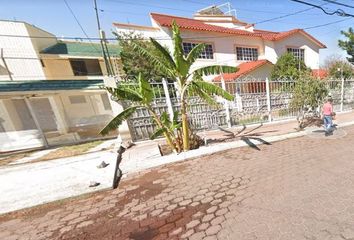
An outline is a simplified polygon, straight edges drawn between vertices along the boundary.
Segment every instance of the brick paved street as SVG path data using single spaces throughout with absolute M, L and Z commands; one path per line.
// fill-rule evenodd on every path
M 354 239 L 354 127 L 343 128 L 348 134 L 341 138 L 312 138 L 307 136 L 266 145 L 259 146 L 260 152 L 249 147 L 235 149 L 180 163 L 165 166 L 125 179 L 117 190 L 100 192 L 76 199 L 68 200 L 6 215 L 0 216 L 0 239 L 171 239 L 228 239 L 232 240 L 263 239 Z

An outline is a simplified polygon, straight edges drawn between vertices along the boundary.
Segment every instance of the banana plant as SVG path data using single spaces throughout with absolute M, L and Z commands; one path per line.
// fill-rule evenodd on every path
M 132 101 L 133 105 L 125 109 L 111 120 L 100 132 L 100 134 L 105 135 L 109 133 L 110 131 L 115 130 L 126 120 L 133 115 L 136 110 L 140 107 L 145 107 L 149 112 L 152 117 L 158 128 L 158 132 L 153 135 L 158 136 L 163 135 L 165 138 L 167 143 L 171 148 L 175 152 L 180 152 L 182 148 L 179 144 L 175 136 L 174 130 L 177 126 L 174 125 L 174 128 L 171 128 L 171 124 L 167 124 L 164 114 L 160 117 L 153 109 L 152 105 L 154 98 L 153 90 L 149 82 L 139 74 L 138 79 L 138 89 L 133 89 L 123 85 L 120 85 L 116 88 L 106 88 L 106 90 L 114 96 L 118 100 Z
M 141 54 L 147 57 L 151 62 L 155 68 L 164 73 L 167 78 L 177 82 L 177 89 L 179 93 L 179 99 L 181 106 L 182 131 L 183 139 L 183 150 L 186 151 L 190 150 L 189 135 L 190 131 L 188 121 L 188 97 L 192 94 L 196 94 L 206 101 L 208 103 L 214 103 L 213 96 L 214 95 L 220 96 L 228 100 L 233 100 L 233 96 L 219 87 L 211 83 L 205 82 L 202 77 L 205 75 L 210 75 L 236 72 L 237 68 L 229 66 L 222 66 L 218 65 L 208 66 L 193 70 L 192 66 L 199 57 L 205 48 L 205 44 L 201 43 L 197 45 L 186 55 L 184 54 L 183 47 L 183 41 L 181 37 L 179 27 L 174 20 L 172 23 L 172 31 L 173 35 L 172 39 L 174 48 L 173 49 L 173 55 L 164 47 L 154 39 L 150 38 L 151 42 L 157 51 L 151 52 L 140 45 L 136 43 L 132 42 L 134 48 Z

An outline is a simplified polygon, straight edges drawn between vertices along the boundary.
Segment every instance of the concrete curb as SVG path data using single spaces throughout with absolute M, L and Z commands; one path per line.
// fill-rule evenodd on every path
M 212 154 L 227 150 L 248 146 L 243 140 L 239 140 L 232 142 L 227 142 L 209 146 L 204 146 L 198 149 L 192 150 L 178 154 L 169 155 L 151 159 L 147 162 L 143 162 L 135 169 L 133 171 L 125 170 L 122 165 L 122 170 L 125 176 L 132 174 L 138 173 L 142 171 L 161 166 L 171 163 L 179 162 L 189 160 L 197 157 L 201 157 Z M 265 141 L 271 143 L 285 140 L 304 136 L 308 134 L 305 130 L 300 132 L 296 132 L 290 133 L 274 136 L 270 136 L 262 138 Z M 338 128 L 342 128 L 348 126 L 354 125 L 354 121 L 349 122 L 341 123 Z M 256 141 L 252 142 L 257 145 L 263 144 L 261 142 Z

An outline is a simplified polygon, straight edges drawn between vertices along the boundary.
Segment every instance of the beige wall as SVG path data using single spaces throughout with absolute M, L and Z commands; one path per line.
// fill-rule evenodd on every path
M 44 74 L 38 57 L 38 53 L 34 47 L 32 42 L 30 38 L 16 37 L 12 37 L 0 36 L 0 46 L 3 50 L 3 53 L 9 70 L 12 74 L 13 80 L 23 80 L 44 79 Z M 27 24 L 22 22 L 4 21 L 0 21 L 0 35 L 29 36 L 30 33 L 27 30 Z M 1 71 L 0 80 L 10 80 L 8 75 L 6 71 Z M 0 59 L 0 68 L 4 68 L 4 64 Z
M 72 80 L 99 79 L 103 79 L 103 76 L 74 76 L 70 63 L 70 59 L 66 56 L 54 55 L 46 54 L 42 54 L 41 57 L 44 64 L 44 70 L 46 79 L 51 80 Z M 99 62 L 102 73 L 104 76 L 107 72 L 103 59 L 99 59 Z M 116 66 L 115 69 L 122 69 L 122 66 Z M 117 60 L 118 61 L 113 61 L 117 64 L 121 64 L 121 62 Z M 94 59 L 96 58 L 88 57 L 84 59 Z M 70 57 L 77 59 L 84 57 L 74 57 Z
M 42 50 L 56 44 L 57 42 L 55 35 L 43 30 L 36 27 L 32 25 L 26 23 L 25 25 L 29 36 L 40 36 L 44 38 L 31 38 L 31 39 L 33 46 L 33 47 L 36 51 L 38 53 Z

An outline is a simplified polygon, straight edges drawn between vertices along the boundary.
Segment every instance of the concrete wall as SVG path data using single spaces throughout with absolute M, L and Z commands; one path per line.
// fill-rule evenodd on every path
M 32 25 L 26 23 L 25 25 L 28 32 L 28 35 L 34 37 L 39 36 L 44 38 L 31 38 L 32 43 L 33 47 L 38 54 L 41 50 L 42 50 L 56 44 L 57 42 L 56 36 L 55 35 L 36 27 Z
M 32 40 L 27 37 L 8 37 L 0 36 L 0 46 L 3 50 L 4 56 L 9 69 L 12 74 L 14 80 L 24 80 L 43 79 L 45 78 L 38 55 L 36 50 L 33 46 Z M 4 21 L 0 21 L 0 34 L 4 35 L 25 36 L 30 36 L 28 31 L 25 23 L 21 22 Z M 7 74 L 2 73 L 0 76 L 0 80 L 10 80 Z M 4 68 L 4 63 L 0 60 L 0 65 Z M 44 43 L 40 43 L 40 45 Z
M 44 69 L 46 79 L 51 80 L 74 80 L 99 79 L 103 79 L 102 75 L 92 76 L 75 76 L 72 70 L 70 63 L 70 59 L 68 56 L 41 54 L 41 57 L 44 64 Z M 97 60 L 99 60 L 100 67 L 103 75 L 106 74 L 106 69 L 105 64 L 102 58 Z M 98 58 L 86 57 L 79 57 L 71 56 L 71 58 L 80 59 L 80 58 L 85 59 L 96 59 Z M 120 63 L 118 60 L 116 63 Z M 116 67 L 117 69 L 122 67 Z
M 319 67 L 319 47 L 312 41 L 307 38 L 307 37 L 300 33 L 298 33 L 290 37 L 285 39 L 277 42 L 275 42 L 274 47 L 277 57 L 279 57 L 283 54 L 287 52 L 287 48 L 289 47 L 296 48 L 301 48 L 305 50 L 305 64 L 312 69 L 318 69 Z M 273 57 L 272 60 L 274 61 Z
M 96 91 L 72 91 L 56 93 L 45 93 L 41 92 L 25 93 L 29 98 L 28 102 L 31 104 L 33 109 L 36 110 L 35 105 L 35 101 L 38 97 L 30 97 L 34 94 L 39 94 L 41 98 L 48 99 L 49 107 L 44 112 L 34 111 L 35 115 L 41 124 L 46 125 L 43 121 L 45 119 L 50 119 L 51 123 L 56 125 L 55 129 L 53 128 L 44 131 L 44 135 L 49 145 L 73 143 L 84 140 L 95 139 L 100 138 L 99 132 L 113 117 L 112 109 L 105 109 L 102 99 L 101 94 L 107 94 L 102 90 Z M 0 99 L 0 119 L 1 123 L 0 134 L 0 152 L 10 151 L 45 146 L 43 138 L 33 121 L 30 121 L 32 115 L 23 113 L 27 110 L 26 105 L 21 105 L 17 104 L 17 106 L 24 106 L 25 108 L 16 108 L 14 101 L 21 101 L 25 95 L 14 93 L 6 97 L 8 99 Z M 69 96 L 83 96 L 86 102 L 74 104 L 70 102 Z M 112 132 L 111 137 L 116 136 L 116 133 Z M 42 115 L 49 113 L 47 116 Z M 31 126 L 27 126 L 29 122 Z M 27 123 L 25 127 L 23 123 Z

